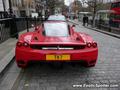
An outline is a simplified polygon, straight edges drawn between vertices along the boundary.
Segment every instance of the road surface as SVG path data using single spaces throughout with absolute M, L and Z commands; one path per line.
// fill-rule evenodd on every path
M 42 63 L 35 63 L 29 66 L 29 68 L 25 69 L 20 69 L 15 65 L 17 64 L 13 63 L 0 80 L 0 90 L 5 90 L 13 88 L 11 89 L 14 90 L 100 90 L 120 90 L 120 39 L 91 30 L 83 27 L 84 26 L 78 25 L 76 27 L 76 31 L 80 32 L 84 32 L 92 36 L 98 43 L 99 51 L 99 55 L 97 63 L 95 67 L 89 68 L 84 67 L 78 64 L 77 63 L 74 67 L 70 64 L 64 64 L 63 68 L 60 69 L 51 67 L 49 64 L 45 63 L 41 64 Z M 104 88 L 107 87 L 109 88 Z

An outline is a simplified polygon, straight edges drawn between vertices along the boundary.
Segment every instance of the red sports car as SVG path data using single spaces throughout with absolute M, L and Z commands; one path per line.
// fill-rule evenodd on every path
M 66 23 L 67 22 L 59 21 L 47 21 L 42 24 L 42 25 L 37 27 L 34 32 L 28 32 L 20 36 L 18 41 L 16 45 L 16 61 L 18 66 L 22 68 L 27 66 L 29 62 L 33 61 L 37 61 L 54 62 L 74 62 L 85 61 L 87 66 L 95 66 L 98 55 L 98 49 L 97 44 L 92 38 L 92 37 L 87 34 L 74 31 L 74 26 L 71 26 Z

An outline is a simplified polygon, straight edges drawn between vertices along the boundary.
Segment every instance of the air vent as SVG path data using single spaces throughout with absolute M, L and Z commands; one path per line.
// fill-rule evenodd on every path
M 53 46 L 55 45 L 51 46 L 48 46 L 44 45 L 46 46 L 42 45 L 32 45 L 30 46 L 32 49 L 45 50 L 75 50 L 84 49 L 85 47 L 85 45 L 78 45 L 74 46 L 76 45 L 72 46 L 71 44 L 71 46 L 59 45 Z

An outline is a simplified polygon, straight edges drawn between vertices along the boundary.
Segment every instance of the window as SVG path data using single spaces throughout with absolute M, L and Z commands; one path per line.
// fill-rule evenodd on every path
M 120 15 L 115 15 L 115 19 L 116 19 L 120 20 Z
M 120 6 L 120 1 L 118 4 L 119 8 Z
M 120 15 L 118 14 L 112 14 L 110 15 L 111 19 L 113 19 L 120 20 Z
M 51 23 L 47 22 L 45 23 L 44 24 L 44 28 L 46 37 L 47 36 L 56 36 L 60 37 L 58 36 L 62 37 L 69 36 L 68 26 L 67 23 L 63 22 L 58 22 L 54 23 L 50 22 Z
M 115 8 L 120 7 L 120 2 L 116 3 L 114 3 L 112 4 L 112 8 Z

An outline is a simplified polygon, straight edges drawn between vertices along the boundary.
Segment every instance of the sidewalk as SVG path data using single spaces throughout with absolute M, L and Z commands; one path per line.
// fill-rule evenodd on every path
M 3 71 L 11 61 L 14 57 L 15 55 L 15 47 L 17 40 L 18 39 L 12 38 L 9 39 L 4 42 L 0 44 L 0 75 Z M 26 30 L 23 31 L 18 34 L 20 35 L 24 33 L 28 31 Z M 32 27 L 31 29 L 30 27 L 29 31 L 33 31 Z
M 92 28 L 90 24 L 89 26 L 85 26 L 85 28 L 86 28 L 100 32 L 114 37 L 119 38 L 120 38 L 120 35 L 119 34 L 115 34 L 107 31 L 95 28 Z M 69 22 L 70 22 L 77 25 L 82 25 L 82 22 L 80 22 L 77 20 L 69 20 Z

